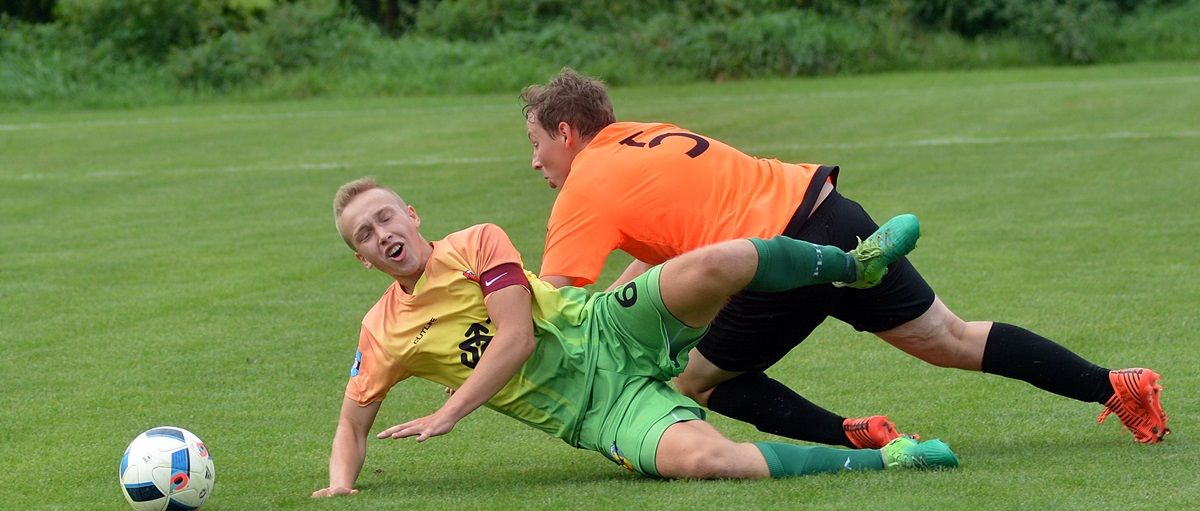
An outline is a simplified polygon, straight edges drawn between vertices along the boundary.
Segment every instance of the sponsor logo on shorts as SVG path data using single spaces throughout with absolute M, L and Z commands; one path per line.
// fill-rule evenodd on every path
M 631 472 L 633 472 L 634 468 L 631 462 L 626 458 L 614 440 L 610 447 L 610 459 L 615 462 L 618 466 L 622 467 Z

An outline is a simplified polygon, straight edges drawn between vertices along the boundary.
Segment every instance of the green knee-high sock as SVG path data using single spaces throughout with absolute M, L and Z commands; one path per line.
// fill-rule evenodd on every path
M 838 449 L 819 446 L 804 446 L 772 442 L 757 442 L 753 444 L 760 450 L 767 462 L 771 478 L 776 478 L 825 473 L 839 472 L 845 470 L 884 470 L 884 464 L 879 449 Z
M 750 238 L 758 252 L 758 264 L 756 274 L 745 289 L 751 291 L 777 292 L 814 284 L 822 284 L 834 282 L 854 282 L 857 278 L 857 264 L 854 258 L 835 246 L 818 245 L 782 236 L 776 236 L 770 239 Z

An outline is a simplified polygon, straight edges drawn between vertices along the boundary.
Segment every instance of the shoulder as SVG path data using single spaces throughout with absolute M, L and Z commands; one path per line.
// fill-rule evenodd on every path
M 488 244 L 497 240 L 509 240 L 508 234 L 502 228 L 495 224 L 489 223 L 482 223 L 457 231 L 446 236 L 442 241 L 457 249 L 473 249 Z
M 628 137 L 638 133 L 665 131 L 681 131 L 679 127 L 669 123 L 653 122 L 638 122 L 629 121 L 625 122 L 619 122 L 611 124 L 602 129 L 592 140 L 599 145 L 615 143 L 620 143 Z
M 364 329 L 372 333 L 373 335 L 380 331 L 388 316 L 387 311 L 396 300 L 396 293 L 400 286 L 396 282 L 392 282 L 377 301 L 368 311 L 364 316 L 361 324 Z

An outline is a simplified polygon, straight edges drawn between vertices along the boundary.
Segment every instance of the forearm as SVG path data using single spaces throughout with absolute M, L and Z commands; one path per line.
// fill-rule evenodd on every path
M 367 436 L 381 403 L 377 402 L 362 406 L 350 398 L 344 398 L 340 415 L 332 446 L 329 467 L 329 476 L 330 488 L 352 489 L 365 460 L 367 446 Z
M 329 467 L 329 488 L 352 488 L 363 465 L 366 454 L 366 431 L 360 434 L 352 427 L 345 424 L 339 424 L 333 444 Z
M 445 413 L 456 422 L 487 402 L 509 382 L 519 371 L 534 349 L 534 341 L 531 332 L 508 332 L 500 331 L 490 342 L 487 350 L 470 376 L 458 390 L 439 408 L 439 413 Z

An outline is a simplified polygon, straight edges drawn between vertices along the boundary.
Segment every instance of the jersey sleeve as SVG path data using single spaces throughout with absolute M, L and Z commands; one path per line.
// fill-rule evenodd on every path
M 541 270 L 541 276 L 554 275 L 573 278 L 573 285 L 580 286 L 594 283 L 602 271 L 608 255 L 620 245 L 620 235 L 613 222 L 606 214 L 602 204 L 596 204 L 593 197 L 580 195 L 563 190 L 554 204 L 547 227 L 547 234 Z
M 499 226 L 492 224 L 481 224 L 472 229 L 466 239 L 465 246 L 460 250 L 476 275 L 482 275 L 489 270 L 504 264 L 516 264 L 523 269 L 523 264 L 519 253 L 506 233 Z
M 353 365 L 350 370 L 350 377 L 345 390 L 345 396 L 355 401 L 362 406 L 383 400 L 393 385 L 407 378 L 410 374 L 400 362 L 387 353 L 367 328 L 363 326 L 360 331 L 360 337 Z

